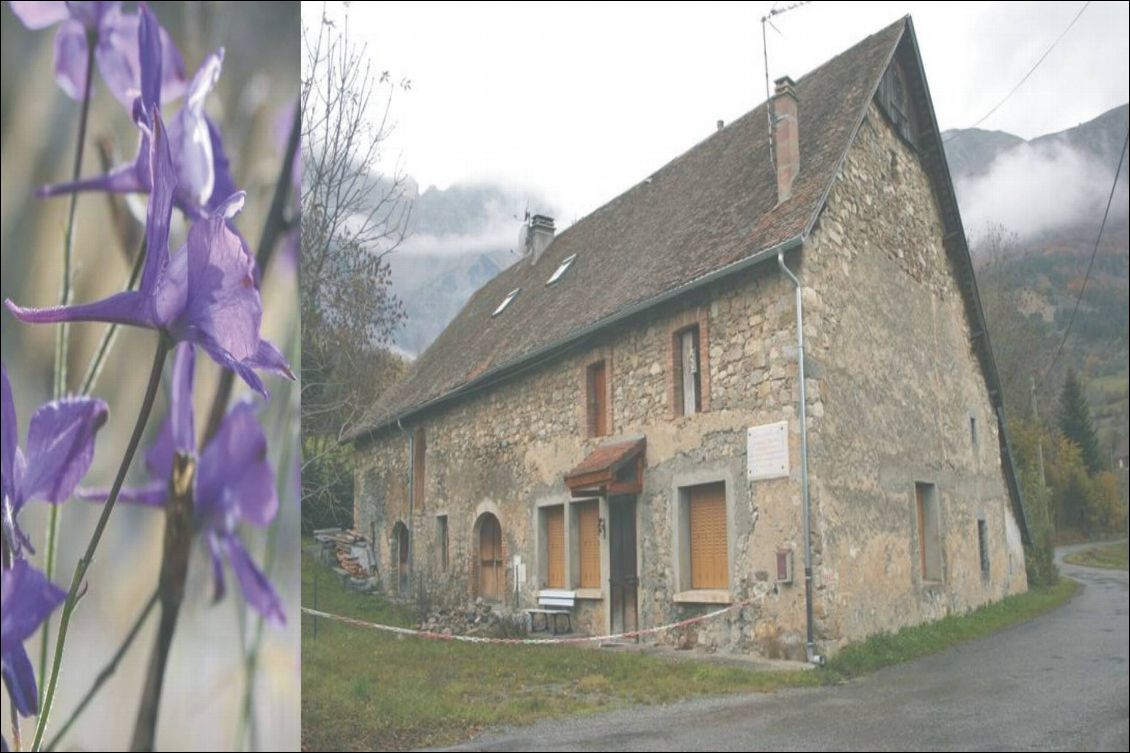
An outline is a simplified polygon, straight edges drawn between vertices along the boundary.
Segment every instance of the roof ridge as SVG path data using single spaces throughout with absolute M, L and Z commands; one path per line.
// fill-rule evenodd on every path
M 818 213 L 853 141 L 884 69 L 902 37 L 910 16 L 901 17 L 805 73 L 796 84 L 803 100 L 808 93 L 811 106 L 802 109 L 802 153 L 809 154 L 809 167 L 799 177 L 791 200 L 778 203 L 762 122 L 770 100 L 763 101 L 725 126 L 692 145 L 641 180 L 561 231 L 541 257 L 550 263 L 527 266 L 525 256 L 478 289 L 430 347 L 420 355 L 409 374 L 383 396 L 346 440 L 350 441 L 476 386 L 542 358 L 557 346 L 617 320 L 618 312 L 636 310 L 749 258 L 761 250 L 804 236 Z M 575 252 L 579 260 L 548 296 L 531 283 L 536 272 Z M 510 304 L 505 316 L 485 318 L 495 306 L 493 292 L 529 287 Z M 654 195 L 641 195 L 650 186 Z

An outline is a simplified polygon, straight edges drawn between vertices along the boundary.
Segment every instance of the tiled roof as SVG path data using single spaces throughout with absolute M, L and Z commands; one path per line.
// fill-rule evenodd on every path
M 770 163 L 765 103 L 718 131 L 629 190 L 560 233 L 535 264 L 526 257 L 484 285 L 416 363 L 409 375 L 386 394 L 345 438 L 350 441 L 520 365 L 550 346 L 591 330 L 607 320 L 762 251 L 802 236 L 811 226 L 882 75 L 910 20 L 903 18 L 802 77 L 797 83 L 801 165 L 790 199 L 778 205 L 775 172 Z M 575 254 L 576 260 L 558 282 L 547 287 L 546 281 L 563 260 Z M 521 289 L 502 314 L 491 316 L 508 292 Z
M 640 438 L 624 441 L 619 441 L 597 447 L 564 477 L 566 482 L 570 480 L 591 474 L 606 471 L 615 471 L 625 462 L 631 459 L 645 447 L 645 440 Z

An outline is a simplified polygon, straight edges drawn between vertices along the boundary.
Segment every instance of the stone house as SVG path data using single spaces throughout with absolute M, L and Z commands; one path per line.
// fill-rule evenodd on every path
M 355 524 L 373 535 L 387 589 L 434 602 L 464 603 L 479 597 L 513 609 L 533 607 L 544 588 L 574 592 L 573 625 L 597 634 L 663 625 L 734 603 L 742 607 L 658 640 L 817 661 L 847 641 L 960 612 L 1026 589 L 1024 513 L 1003 423 L 1002 398 L 972 267 L 912 24 L 906 16 L 797 80 L 779 79 L 772 100 L 725 127 L 558 235 L 551 219 L 535 215 L 524 232 L 525 257 L 479 290 L 399 385 L 390 391 L 348 438 L 356 446 Z

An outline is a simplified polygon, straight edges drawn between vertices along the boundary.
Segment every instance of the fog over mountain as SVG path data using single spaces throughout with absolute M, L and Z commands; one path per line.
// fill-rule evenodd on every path
M 991 223 L 1017 234 L 1023 242 L 1049 235 L 1092 227 L 1097 232 L 1127 128 L 1128 107 L 1124 104 L 1073 128 L 1027 141 L 1005 132 L 972 129 L 944 131 L 945 147 L 967 235 L 975 241 Z M 1113 228 L 1126 225 L 1130 198 L 1127 181 L 1128 164 L 1124 163 L 1108 222 Z
M 394 345 L 412 357 L 426 349 L 478 288 L 518 259 L 517 246 L 519 230 L 526 210 L 551 214 L 555 211 L 545 200 L 528 191 L 496 184 L 457 184 L 441 190 L 433 186 L 421 192 L 411 181 L 408 186 L 413 204 L 408 237 L 390 258 L 394 291 L 405 304 L 407 319 L 394 338 Z

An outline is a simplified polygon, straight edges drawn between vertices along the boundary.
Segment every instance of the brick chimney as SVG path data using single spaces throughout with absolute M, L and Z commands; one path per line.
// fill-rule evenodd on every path
M 554 239 L 555 235 L 555 225 L 553 217 L 537 214 L 530 218 L 525 239 L 525 252 L 530 258 L 532 263 L 536 263 L 542 254 Z
M 778 203 L 782 203 L 790 198 L 794 180 L 800 169 L 798 113 L 798 101 L 795 89 L 795 82 L 787 76 L 775 80 L 775 93 L 772 100 L 773 116 L 773 142 L 776 165 Z

